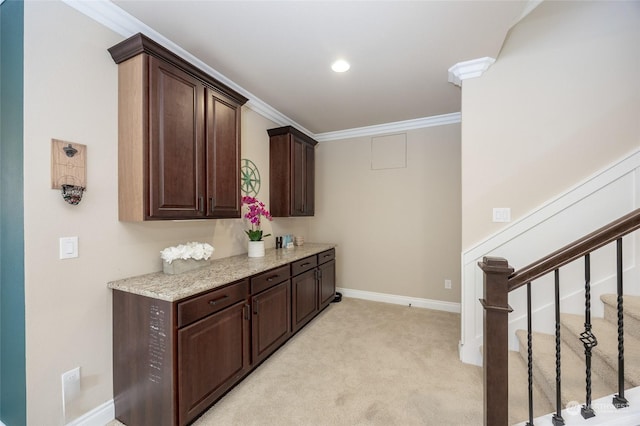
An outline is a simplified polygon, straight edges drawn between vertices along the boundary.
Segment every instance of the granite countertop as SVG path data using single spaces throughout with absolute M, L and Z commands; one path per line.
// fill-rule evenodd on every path
M 108 283 L 109 288 L 171 302 L 177 301 L 215 288 L 295 261 L 330 249 L 335 247 L 335 244 L 304 243 L 304 245 L 288 249 L 267 249 L 264 257 L 256 258 L 249 258 L 246 253 L 226 258 L 212 260 L 210 265 L 196 270 L 174 275 L 157 272 L 114 281 Z

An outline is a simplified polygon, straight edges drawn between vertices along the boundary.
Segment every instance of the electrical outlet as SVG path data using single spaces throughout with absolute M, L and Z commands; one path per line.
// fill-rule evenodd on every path
M 77 367 L 62 374 L 62 389 L 63 405 L 75 399 L 80 393 L 80 367 Z
M 445 279 L 445 289 L 451 289 L 452 287 L 452 281 L 448 279 Z

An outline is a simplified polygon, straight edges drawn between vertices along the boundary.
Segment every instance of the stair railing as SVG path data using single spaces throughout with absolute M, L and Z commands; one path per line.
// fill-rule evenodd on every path
M 483 297 L 480 301 L 484 308 L 483 352 L 484 398 L 484 424 L 492 426 L 508 425 L 508 315 L 512 310 L 508 303 L 509 292 L 527 285 L 527 319 L 528 389 L 529 419 L 526 425 L 533 425 L 532 337 L 531 316 L 531 282 L 554 271 L 555 285 L 556 392 L 556 412 L 552 419 L 554 426 L 563 425 L 565 420 L 562 418 L 560 369 L 561 365 L 560 340 L 559 268 L 580 258 L 585 259 L 585 330 L 579 337 L 585 348 L 586 376 L 585 383 L 586 397 L 581 412 L 585 419 L 596 415 L 591 405 L 591 351 L 597 344 L 597 340 L 591 331 L 590 300 L 590 252 L 616 241 L 617 255 L 618 370 L 618 394 L 613 397 L 613 405 L 619 408 L 627 406 L 628 402 L 624 396 L 624 351 L 622 237 L 640 228 L 640 208 L 548 255 L 535 262 L 516 271 L 509 265 L 507 259 L 496 257 L 484 257 L 482 262 L 477 263 L 484 273 Z

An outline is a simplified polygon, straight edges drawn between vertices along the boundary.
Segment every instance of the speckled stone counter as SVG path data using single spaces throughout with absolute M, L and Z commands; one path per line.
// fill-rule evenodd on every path
M 295 261 L 334 248 L 335 244 L 306 243 L 302 246 L 288 249 L 267 249 L 264 257 L 258 258 L 249 258 L 246 253 L 231 257 L 212 260 L 210 266 L 176 275 L 171 275 L 157 272 L 115 281 L 107 283 L 109 288 L 171 302 L 177 301 L 215 288 Z

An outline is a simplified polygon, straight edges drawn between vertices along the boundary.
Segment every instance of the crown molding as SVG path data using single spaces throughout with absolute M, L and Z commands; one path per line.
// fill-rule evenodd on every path
M 474 78 L 481 76 L 495 61 L 495 59 L 490 57 L 484 57 L 476 59 L 457 63 L 448 69 L 448 81 L 456 85 L 461 87 L 463 79 Z
M 61 0 L 66 4 L 120 35 L 126 38 L 138 33 L 142 33 L 149 38 L 165 47 L 172 52 L 186 60 L 218 80 L 249 99 L 245 105 L 249 108 L 280 126 L 293 125 L 305 133 L 313 135 L 310 131 L 294 121 L 231 80 L 155 30 L 123 10 L 110 1 L 106 0 Z
M 244 105 L 279 126 L 286 126 L 291 125 L 297 128 L 307 134 L 312 136 L 315 134 L 272 107 L 268 104 L 256 97 L 253 97 Z
M 123 10 L 110 1 L 106 0 L 61 0 L 66 4 L 125 38 L 141 33 L 194 65 L 250 100 L 244 105 L 279 126 L 291 125 L 319 141 L 325 141 L 396 132 L 420 128 L 456 123 L 460 123 L 460 113 L 455 113 L 404 121 L 338 131 L 315 134 L 257 97 L 158 32 Z
M 395 122 L 343 130 L 316 134 L 315 139 L 320 142 L 383 134 L 399 132 L 415 129 L 437 126 L 459 123 L 461 122 L 461 113 L 457 112 L 448 114 L 409 120 Z

